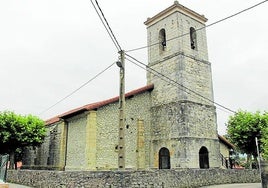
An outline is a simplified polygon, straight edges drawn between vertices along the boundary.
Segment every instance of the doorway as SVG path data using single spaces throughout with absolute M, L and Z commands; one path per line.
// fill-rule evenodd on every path
M 208 149 L 205 147 L 203 145 L 199 151 L 199 165 L 201 169 L 208 169 L 209 167 L 209 158 Z
M 170 169 L 170 153 L 168 149 L 164 147 L 165 148 L 161 148 L 159 152 L 159 169 Z

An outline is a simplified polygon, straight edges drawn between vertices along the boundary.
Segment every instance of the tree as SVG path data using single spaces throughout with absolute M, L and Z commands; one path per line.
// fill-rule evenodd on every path
M 259 112 L 253 113 L 245 111 L 238 111 L 234 116 L 230 116 L 228 121 L 227 128 L 227 132 L 229 137 L 234 145 L 238 148 L 241 153 L 245 153 L 248 155 L 248 159 L 250 160 L 252 156 L 256 159 L 258 155 L 257 152 L 256 147 L 256 143 L 255 139 L 258 138 L 259 142 L 260 150 L 260 152 L 264 153 L 267 148 L 265 148 L 265 144 L 264 143 L 268 144 L 268 142 L 265 135 L 267 135 L 264 130 L 267 130 L 268 124 L 268 117 L 267 113 L 262 114 Z
M 10 158 L 11 164 L 14 164 L 14 157 L 15 151 L 20 149 L 26 146 L 38 146 L 42 143 L 44 139 L 46 134 L 46 130 L 44 121 L 39 118 L 35 116 L 30 115 L 24 116 L 16 114 L 13 112 L 7 111 L 5 111 L 0 113 L 0 149 L 1 147 L 0 153 L 6 153 L 10 154 Z M 10 166 L 13 168 L 13 165 Z
M 262 150 L 262 157 L 266 160 L 268 160 L 268 126 L 263 128 L 261 133 L 262 137 L 261 140 L 263 152 Z M 265 112 L 264 117 L 267 123 L 268 121 L 268 113 L 266 113 Z

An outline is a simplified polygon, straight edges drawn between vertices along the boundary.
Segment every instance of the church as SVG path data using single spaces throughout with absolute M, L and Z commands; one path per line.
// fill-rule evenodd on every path
M 208 59 L 208 54 L 205 24 L 207 19 L 203 16 L 175 1 L 172 5 L 144 22 L 147 28 L 148 59 L 147 76 L 147 86 L 125 93 L 124 143 L 125 154 L 124 159 L 125 169 L 130 170 L 205 168 L 224 168 L 230 151 L 234 146 L 217 133 L 216 107 L 214 105 L 211 65 Z M 113 98 L 90 104 L 71 110 L 46 121 L 48 131 L 44 143 L 38 148 L 24 150 L 24 168 L 62 170 L 118 170 L 118 154 L 120 149 L 119 140 L 119 97 Z

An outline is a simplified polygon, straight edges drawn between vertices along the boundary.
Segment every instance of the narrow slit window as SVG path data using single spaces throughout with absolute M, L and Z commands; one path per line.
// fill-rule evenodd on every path
M 190 41 L 191 49 L 197 50 L 197 42 L 196 31 L 192 26 L 190 29 Z
M 163 52 L 164 51 L 166 46 L 166 34 L 165 29 L 161 29 L 159 33 L 160 48 Z

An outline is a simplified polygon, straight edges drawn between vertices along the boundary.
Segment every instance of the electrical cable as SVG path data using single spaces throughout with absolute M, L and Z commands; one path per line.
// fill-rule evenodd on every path
M 153 69 L 150 68 L 146 66 L 146 67 L 150 69 L 149 70 L 145 68 L 131 60 L 127 58 L 125 59 L 132 63 L 141 68 L 157 76 L 164 81 L 170 83 L 168 84 L 172 84 L 172 85 L 177 87 L 180 89 L 182 89 L 177 86 L 181 86 L 180 84 L 173 80 L 165 76 L 166 77 L 161 76 L 161 73 L 159 76 L 159 73 Z M 211 101 L 212 102 L 216 105 L 216 108 L 218 105 L 218 109 L 223 111 L 227 113 L 228 113 L 232 112 L 233 113 L 231 114 L 236 113 L 236 112 L 232 110 L 230 112 L 230 109 L 226 107 L 223 107 L 223 105 L 219 106 L 217 102 Z M 207 99 L 203 97 L 201 97 L 202 100 L 207 101 Z M 191 95 L 191 93 L 185 90 L 183 91 Z
M 268 0 L 264 0 L 264 1 L 258 3 L 254 5 L 240 11 L 231 15 L 221 19 L 212 23 L 197 29 L 195 30 L 198 31 L 199 31 L 212 26 L 219 23 L 236 16 L 240 14 L 256 7 L 268 1 Z M 139 50 L 143 49 L 157 45 L 161 44 L 159 43 L 161 42 L 156 42 L 158 43 L 154 43 L 150 45 L 144 46 L 141 47 L 128 50 L 124 51 L 126 52 L 130 52 Z M 177 39 L 190 34 L 190 32 L 186 33 L 185 33 L 176 37 L 171 38 L 166 40 L 166 42 L 176 39 Z
M 168 83 L 168 84 L 172 84 L 174 86 L 178 87 L 178 84 L 173 81 L 174 80 L 170 81 L 172 80 L 167 78 L 169 77 L 164 76 L 160 73 L 159 73 L 153 69 L 149 67 L 145 66 L 147 67 L 145 68 L 140 65 L 136 63 L 132 60 L 128 58 L 125 59 L 128 60 L 130 62 L 143 69 L 146 71 L 147 71 L 157 76 L 162 80 Z M 191 93 L 185 90 L 184 91 L 190 95 L 191 95 Z M 183 90 L 180 88 L 179 88 L 179 89 Z M 147 68 L 149 69 L 146 69 Z
M 216 105 L 220 106 L 220 107 L 234 113 L 236 112 L 212 100 L 207 98 L 192 90 L 175 81 L 153 69 L 143 63 L 139 61 L 135 58 L 127 54 L 126 55 L 144 66 L 154 72 L 152 73 L 155 74 L 159 77 L 161 76 L 161 79 L 166 78 L 164 79 L 169 80 L 169 83 L 174 83 L 180 86 L 181 87 L 180 89 L 184 88 L 186 93 L 190 94 L 193 93 L 198 96 Z M 114 43 L 118 50 L 122 50 L 106 18 L 105 17 L 103 12 L 99 5 L 97 0 L 95 0 L 96 4 L 97 4 L 98 8 L 101 13 L 104 20 L 104 22 L 102 19 L 94 4 L 91 0 L 91 2 L 103 24 L 110 37 Z M 201 30 L 205 28 L 228 19 L 239 14 L 255 7 L 265 2 L 265 1 L 261 3 L 260 3 L 249 8 L 243 10 L 237 13 L 232 15 L 213 23 L 198 29 L 195 31 Z M 166 41 L 174 40 L 174 39 L 190 34 L 188 33 L 187 33 L 180 36 L 169 39 Z M 131 50 L 126 51 L 128 52 L 137 50 L 135 49 Z M 151 46 L 159 44 L 160 43 L 156 43 L 151 45 L 150 46 Z M 145 46 L 147 47 L 137 48 L 140 49 L 145 48 L 149 47 L 149 46 Z M 130 61 L 133 63 L 135 63 L 134 62 L 128 59 Z M 106 26 L 104 23 L 105 20 Z M 108 30 L 107 28 L 108 26 Z
M 204 96 L 181 84 L 174 80 L 173 80 L 165 75 L 153 69 L 147 65 L 143 63 L 135 58 L 127 54 L 124 54 L 140 64 L 144 66 L 151 71 L 153 71 L 151 72 L 157 76 L 160 76 L 168 80 L 173 83 L 174 83 L 182 88 L 184 88 L 186 93 L 192 93 L 218 106 L 233 113 L 237 113 L 235 111 L 220 104 Z
M 101 13 L 103 18 L 105 21 L 105 22 L 107 25 L 113 37 L 116 42 L 116 43 L 118 46 L 120 51 L 122 51 L 122 49 L 120 45 L 113 32 L 105 16 L 104 15 L 104 14 L 100 6 L 99 5 L 98 1 L 96 0 L 95 1 Z
M 103 17 L 103 19 L 102 18 L 100 14 L 97 9 L 92 0 L 91 1 L 91 2 L 98 16 L 106 30 L 109 36 L 114 44 L 118 51 L 121 51 L 121 48 L 112 31 L 105 17 L 104 16 L 104 15 L 99 5 L 98 4 L 97 0 L 96 3 L 99 9 L 100 10 Z M 106 25 L 107 23 L 107 27 Z M 104 19 L 104 22 L 103 20 Z
M 104 15 L 104 14 L 97 1 L 98 0 L 95 0 L 96 3 L 100 12 L 101 12 L 101 16 L 97 9 L 92 0 L 91 1 L 91 2 L 98 16 L 106 30 L 109 35 L 111 39 L 118 51 L 122 51 L 121 47 L 118 42 L 107 20 Z M 115 64 L 113 63 L 110 65 L 102 71 L 92 78 L 86 82 L 69 94 L 67 95 L 63 98 L 40 113 L 38 114 L 40 115 L 46 112 L 52 108 L 66 99 L 78 91 L 86 85 L 95 79 L 107 70 Z M 107 25 L 104 24 L 106 23 Z M 104 21 L 102 20 L 104 19 Z M 102 18 L 103 16 L 103 19 Z
M 46 109 L 44 110 L 40 113 L 38 114 L 40 115 L 48 111 L 54 107 L 58 104 L 60 103 L 75 93 L 85 86 L 92 81 L 98 77 L 102 74 L 107 70 L 112 67 L 115 63 L 113 63 L 106 68 L 97 74 L 86 82 L 76 89 L 69 94 L 64 97 L 57 102 Z
M 137 63 L 127 58 L 125 59 L 132 63 L 144 70 L 149 72 L 157 76 L 164 81 L 170 83 L 168 84 L 172 84 L 172 85 L 177 87 L 180 89 L 177 84 L 176 84 L 173 82 L 168 81 L 156 73 L 155 73 L 149 69 L 147 69 L 143 67 Z M 227 109 L 220 108 L 219 106 L 215 106 L 219 108 L 218 109 L 227 113 L 230 113 L 230 111 L 225 110 Z M 191 93 L 190 93 L 185 90 L 184 90 L 185 92 L 191 95 Z M 201 99 L 203 99 L 205 101 L 202 97 Z M 233 115 L 233 112 L 232 113 Z

